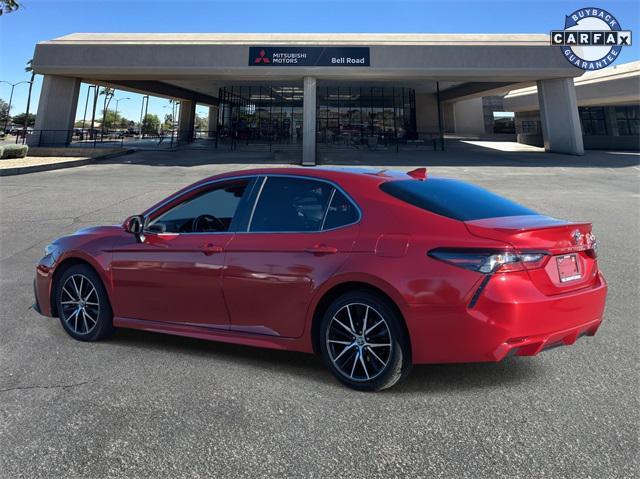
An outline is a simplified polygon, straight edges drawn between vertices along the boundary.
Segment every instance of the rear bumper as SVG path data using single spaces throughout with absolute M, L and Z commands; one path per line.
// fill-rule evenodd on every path
M 489 281 L 474 305 L 469 307 L 468 297 L 447 308 L 435 308 L 429 305 L 407 305 L 404 312 L 411 339 L 413 363 L 426 363 L 475 362 L 499 361 L 511 355 L 530 356 L 553 347 L 572 344 L 581 336 L 594 336 L 602 321 L 608 286 L 600 273 L 591 287 L 561 295 L 547 296 L 540 292 L 526 276 L 509 273 L 495 276 Z
M 493 361 L 499 361 L 510 356 L 534 356 L 545 350 L 552 349 L 556 347 L 570 345 L 576 342 L 576 340 L 583 336 L 594 336 L 602 322 L 602 319 L 596 319 L 585 324 L 572 328 L 544 335 L 530 336 L 522 338 L 512 338 L 505 341 L 498 346 L 493 352 Z

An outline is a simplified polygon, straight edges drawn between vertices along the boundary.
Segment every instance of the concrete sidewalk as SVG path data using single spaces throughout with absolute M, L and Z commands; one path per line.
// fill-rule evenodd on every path
M 132 151 L 120 148 L 98 148 L 94 149 L 62 148 L 43 148 L 37 147 L 29 149 L 28 157 L 22 158 L 0 160 L 0 176 L 8 176 L 60 169 L 82 166 L 86 165 L 98 160 L 115 158 L 121 156 Z
M 426 166 L 465 166 L 544 167 L 565 167 L 569 168 L 594 167 L 618 168 L 640 165 L 640 153 L 630 152 L 587 151 L 584 156 L 577 156 L 545 153 L 544 149 L 512 142 L 499 141 L 447 140 L 445 144 L 445 151 L 434 151 L 430 148 L 395 151 L 395 147 L 386 147 L 380 146 L 374 150 L 346 148 L 320 149 L 318 153 L 318 165 L 325 165 Z M 267 164 L 278 163 L 301 164 L 301 153 L 297 151 L 285 151 L 273 153 L 268 151 L 255 151 L 248 148 L 232 151 L 221 147 L 217 149 L 203 149 L 197 144 L 184 145 L 174 150 L 152 151 L 139 150 L 134 155 L 126 158 L 128 162 L 152 165 L 189 167 L 210 164 Z

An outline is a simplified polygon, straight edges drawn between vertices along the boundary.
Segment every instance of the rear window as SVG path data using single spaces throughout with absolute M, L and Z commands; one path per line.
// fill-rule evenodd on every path
M 336 190 L 329 206 L 323 226 L 323 230 L 328 230 L 351 224 L 357 222 L 359 214 L 354 204 L 345 197 L 340 191 Z
M 405 202 L 436 214 L 462 221 L 467 221 L 497 217 L 528 215 L 535 215 L 539 213 L 532 210 L 475 185 L 457 180 L 445 178 L 430 178 L 424 181 L 408 180 L 401 180 L 385 182 L 380 186 L 381 190 Z

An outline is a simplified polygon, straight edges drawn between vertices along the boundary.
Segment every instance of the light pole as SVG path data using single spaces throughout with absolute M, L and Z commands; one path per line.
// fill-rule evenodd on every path
M 6 116 L 3 132 L 6 131 L 10 115 L 13 94 L 15 86 L 25 83 L 32 83 L 29 81 L 21 81 L 16 83 L 12 83 L 7 81 L 0 81 L 0 83 L 5 83 L 9 85 L 11 85 L 11 90 L 10 97 L 8 105 L 7 118 Z M 28 122 L 28 119 L 24 120 Z
M 120 101 L 129 100 L 130 100 L 129 96 L 124 98 L 117 99 L 115 100 L 116 104 L 115 113 L 114 118 L 117 123 L 118 117 L 118 105 Z
M 99 94 L 99 89 L 97 85 L 94 85 L 94 89 L 93 102 L 91 122 L 89 138 L 94 140 L 94 144 L 97 137 L 97 136 L 94 131 L 95 117 L 97 105 L 97 102 Z

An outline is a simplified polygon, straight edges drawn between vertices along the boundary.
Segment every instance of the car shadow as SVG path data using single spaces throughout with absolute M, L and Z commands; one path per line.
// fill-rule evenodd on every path
M 415 365 L 406 380 L 393 388 L 393 392 L 402 393 L 426 392 L 437 393 L 454 392 L 514 385 L 533 381 L 544 375 L 543 369 L 540 363 L 532 358 L 522 358 L 512 357 L 499 362 Z
M 325 385 L 333 383 L 337 387 L 342 387 L 331 375 L 320 356 L 298 352 L 267 349 L 129 329 L 119 329 L 109 342 L 120 346 L 208 358 L 215 356 L 216 359 L 267 371 L 277 371 L 311 380 Z M 386 392 L 396 394 L 453 392 L 496 387 L 527 382 L 538 379 L 544 373 L 539 363 L 529 358 L 510 358 L 498 363 L 477 363 L 420 365 L 414 366 L 407 379 Z

